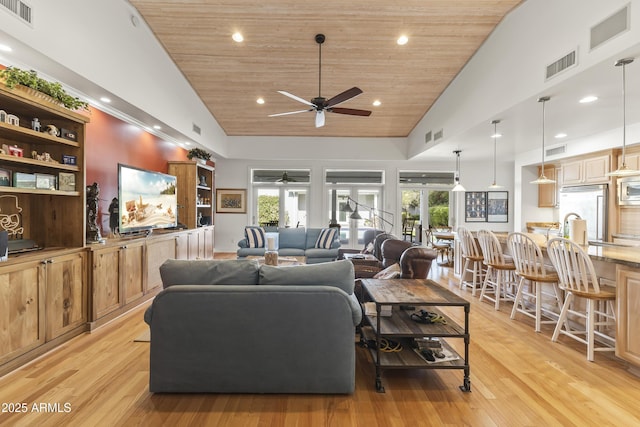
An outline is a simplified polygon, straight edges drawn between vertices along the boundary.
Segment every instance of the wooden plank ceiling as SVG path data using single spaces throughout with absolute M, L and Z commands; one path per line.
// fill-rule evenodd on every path
M 316 2 L 293 0 L 130 0 L 140 13 L 226 133 L 231 136 L 291 136 L 406 137 L 442 92 L 501 20 L 521 0 L 411 0 L 399 1 L 377 0 L 327 0 Z M 276 92 L 282 89 L 309 101 L 319 95 L 318 45 L 314 40 L 317 33 L 325 34 L 326 40 L 322 46 L 321 95 L 328 99 L 356 85 L 365 92 L 339 107 L 372 110 L 370 118 L 331 113 L 326 114 L 326 126 L 319 128 L 314 127 L 315 114 L 311 112 L 270 118 L 270 114 L 306 109 L 305 105 Z M 242 44 L 232 41 L 231 36 L 237 30 L 245 36 Z M 403 34 L 410 38 L 406 45 L 400 46 L 395 41 Z M 260 96 L 266 101 L 262 106 L 255 102 Z M 373 100 L 380 100 L 381 106 L 372 106 Z

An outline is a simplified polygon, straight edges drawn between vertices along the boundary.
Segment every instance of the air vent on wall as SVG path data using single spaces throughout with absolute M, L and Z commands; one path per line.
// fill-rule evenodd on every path
M 192 130 L 199 135 L 201 135 L 201 128 L 197 125 L 194 122 L 192 125 Z
M 547 149 L 545 152 L 545 156 L 551 156 L 555 155 L 564 154 L 566 151 L 566 145 L 562 145 L 562 146 L 555 147 L 550 149 Z
M 434 140 L 438 140 L 442 138 L 443 138 L 443 129 L 442 129 L 438 131 L 434 134 Z
M 432 141 L 432 131 L 430 131 L 425 134 L 425 143 L 428 143 Z
M 546 78 L 547 80 L 561 72 L 567 69 L 576 65 L 576 50 L 574 50 L 569 53 L 546 67 Z
M 0 6 L 3 6 L 5 10 L 9 12 L 18 18 L 22 21 L 30 25 L 32 24 L 32 8 L 28 5 L 20 0 L 0 0 Z
M 590 47 L 592 50 L 617 35 L 625 31 L 629 28 L 628 10 L 629 6 L 627 6 L 615 13 L 590 29 Z

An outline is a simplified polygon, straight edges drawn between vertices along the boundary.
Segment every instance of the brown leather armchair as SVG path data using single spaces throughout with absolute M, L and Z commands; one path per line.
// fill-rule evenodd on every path
M 430 271 L 432 262 L 437 256 L 437 252 L 429 248 L 418 246 L 414 246 L 409 242 L 402 240 L 387 239 L 382 245 L 382 252 L 383 256 L 382 265 L 384 269 L 396 263 L 400 263 L 401 278 L 406 279 L 425 279 Z

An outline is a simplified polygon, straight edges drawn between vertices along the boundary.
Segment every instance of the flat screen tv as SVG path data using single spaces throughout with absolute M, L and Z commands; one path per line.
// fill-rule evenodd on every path
M 125 165 L 119 163 L 118 173 L 119 232 L 123 234 L 163 228 L 169 228 L 177 226 L 177 199 L 176 188 L 177 180 L 175 176 Z

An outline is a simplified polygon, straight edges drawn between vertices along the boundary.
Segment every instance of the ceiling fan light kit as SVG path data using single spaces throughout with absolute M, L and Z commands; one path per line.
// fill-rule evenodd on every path
M 347 115 L 362 116 L 370 116 L 372 111 L 359 109 L 341 108 L 336 106 L 354 98 L 362 93 L 362 90 L 357 87 L 353 87 L 327 100 L 321 94 L 321 88 L 322 78 L 321 69 L 322 63 L 321 48 L 326 38 L 324 34 L 316 34 L 315 40 L 319 48 L 319 64 L 318 73 L 319 77 L 318 90 L 318 96 L 309 101 L 285 91 L 277 91 L 279 93 L 308 106 L 308 109 L 268 115 L 271 117 L 275 117 L 301 113 L 316 111 L 315 122 L 316 129 L 325 125 L 325 112 L 329 112 Z
M 545 103 L 550 100 L 550 96 L 545 96 L 538 98 L 538 102 L 542 103 L 542 163 L 540 176 L 535 180 L 534 180 L 529 183 L 540 185 L 548 184 L 552 184 L 556 182 L 556 181 L 546 177 L 544 173 L 545 167 L 544 159 L 545 155 Z
M 623 136 L 622 142 L 621 163 L 620 167 L 617 170 L 607 173 L 607 176 L 620 177 L 640 174 L 640 171 L 629 168 L 626 164 L 626 66 L 634 61 L 633 57 L 617 60 L 614 65 L 622 67 L 622 85 L 623 115 L 623 124 L 622 128 Z

